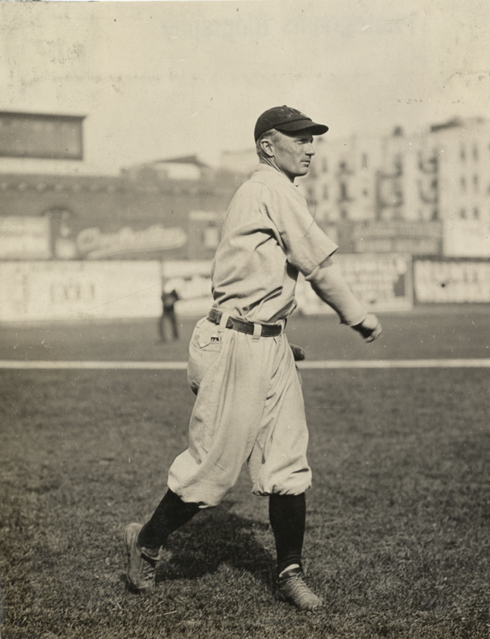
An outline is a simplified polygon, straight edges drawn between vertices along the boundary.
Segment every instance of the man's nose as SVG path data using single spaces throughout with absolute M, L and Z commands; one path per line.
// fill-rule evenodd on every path
M 315 155 L 315 150 L 313 146 L 313 143 L 309 143 L 309 144 L 306 149 L 306 153 L 308 156 L 312 156 Z

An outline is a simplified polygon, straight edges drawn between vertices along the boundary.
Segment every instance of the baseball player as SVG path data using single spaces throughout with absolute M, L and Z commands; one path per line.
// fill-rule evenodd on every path
M 179 334 L 176 314 L 175 311 L 175 304 L 180 298 L 176 290 L 174 288 L 171 292 L 163 291 L 161 296 L 162 304 L 162 314 L 159 320 L 158 328 L 159 330 L 160 339 L 163 343 L 167 341 L 166 327 L 167 325 L 170 332 L 170 338 L 174 340 L 179 340 Z
M 145 526 L 133 523 L 126 528 L 124 538 L 128 562 L 127 577 L 130 586 L 140 592 L 155 587 L 155 569 L 160 549 L 170 534 L 189 520 L 201 509 L 215 507 L 234 486 L 243 464 L 247 463 L 254 494 L 269 497 L 269 514 L 277 552 L 277 595 L 301 609 L 312 610 L 322 605 L 322 600 L 306 586 L 302 566 L 302 553 L 306 512 L 305 493 L 311 485 L 311 471 L 306 458 L 308 436 L 301 385 L 293 354 L 285 333 L 286 320 L 296 307 L 295 290 L 298 274 L 302 273 L 319 296 L 337 312 L 342 323 L 352 327 L 368 342 L 379 337 L 381 327 L 376 317 L 365 310 L 348 288 L 332 256 L 338 248 L 319 228 L 310 214 L 305 200 L 294 184 L 295 178 L 306 175 L 314 154 L 313 136 L 324 134 L 328 129 L 292 107 L 283 106 L 270 109 L 258 118 L 255 128 L 256 147 L 260 162 L 250 179 L 239 188 L 230 205 L 213 265 L 212 278 L 213 306 L 206 317 L 197 322 L 189 347 L 188 382 L 197 396 L 189 424 L 189 447 L 175 459 L 168 472 L 168 491 Z

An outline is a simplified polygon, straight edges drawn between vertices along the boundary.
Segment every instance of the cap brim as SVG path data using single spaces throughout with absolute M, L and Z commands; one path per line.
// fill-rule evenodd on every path
M 295 132 L 307 129 L 310 129 L 313 135 L 322 135 L 328 131 L 328 126 L 321 124 L 316 123 L 310 120 L 298 120 L 275 126 L 276 129 L 283 132 Z

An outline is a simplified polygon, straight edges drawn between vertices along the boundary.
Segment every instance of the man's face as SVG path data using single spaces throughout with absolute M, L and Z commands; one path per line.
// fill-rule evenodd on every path
M 313 136 L 310 129 L 306 129 L 293 133 L 285 133 L 276 131 L 271 141 L 271 145 L 273 150 L 275 160 L 279 168 L 285 172 L 292 181 L 297 177 L 307 175 L 312 157 L 315 153 L 313 146 Z

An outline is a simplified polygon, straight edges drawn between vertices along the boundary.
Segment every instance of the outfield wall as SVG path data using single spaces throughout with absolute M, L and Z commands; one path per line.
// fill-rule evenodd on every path
M 358 299 L 366 304 L 372 312 L 393 311 L 406 311 L 411 309 L 413 304 L 412 259 L 409 255 L 391 254 L 339 254 L 336 258 L 340 265 L 343 275 L 349 286 Z M 334 312 L 326 304 L 321 301 L 304 278 L 300 277 L 297 289 L 298 309 L 305 314 L 312 315 Z
M 112 261 L 54 261 L 0 262 L 0 321 L 14 322 L 34 321 L 151 318 L 158 317 L 161 312 L 161 292 L 176 289 L 181 297 L 175 308 L 179 316 L 203 316 L 211 306 L 211 261 Z M 413 258 L 407 255 L 389 254 L 342 254 L 337 257 L 347 281 L 354 293 L 374 312 L 393 311 L 407 311 L 417 304 L 490 303 L 490 260 L 478 259 L 459 259 Z M 300 277 L 297 288 L 298 310 L 306 314 L 319 314 L 333 312 L 318 299 L 304 279 Z
M 78 320 L 155 317 L 159 315 L 161 308 L 161 266 L 159 262 L 142 262 L 116 261 L 100 262 L 45 261 L 41 262 L 0 262 L 0 321 Z
M 422 304 L 481 303 L 490 303 L 490 259 L 426 258 L 416 258 L 413 265 L 414 281 L 414 302 Z

